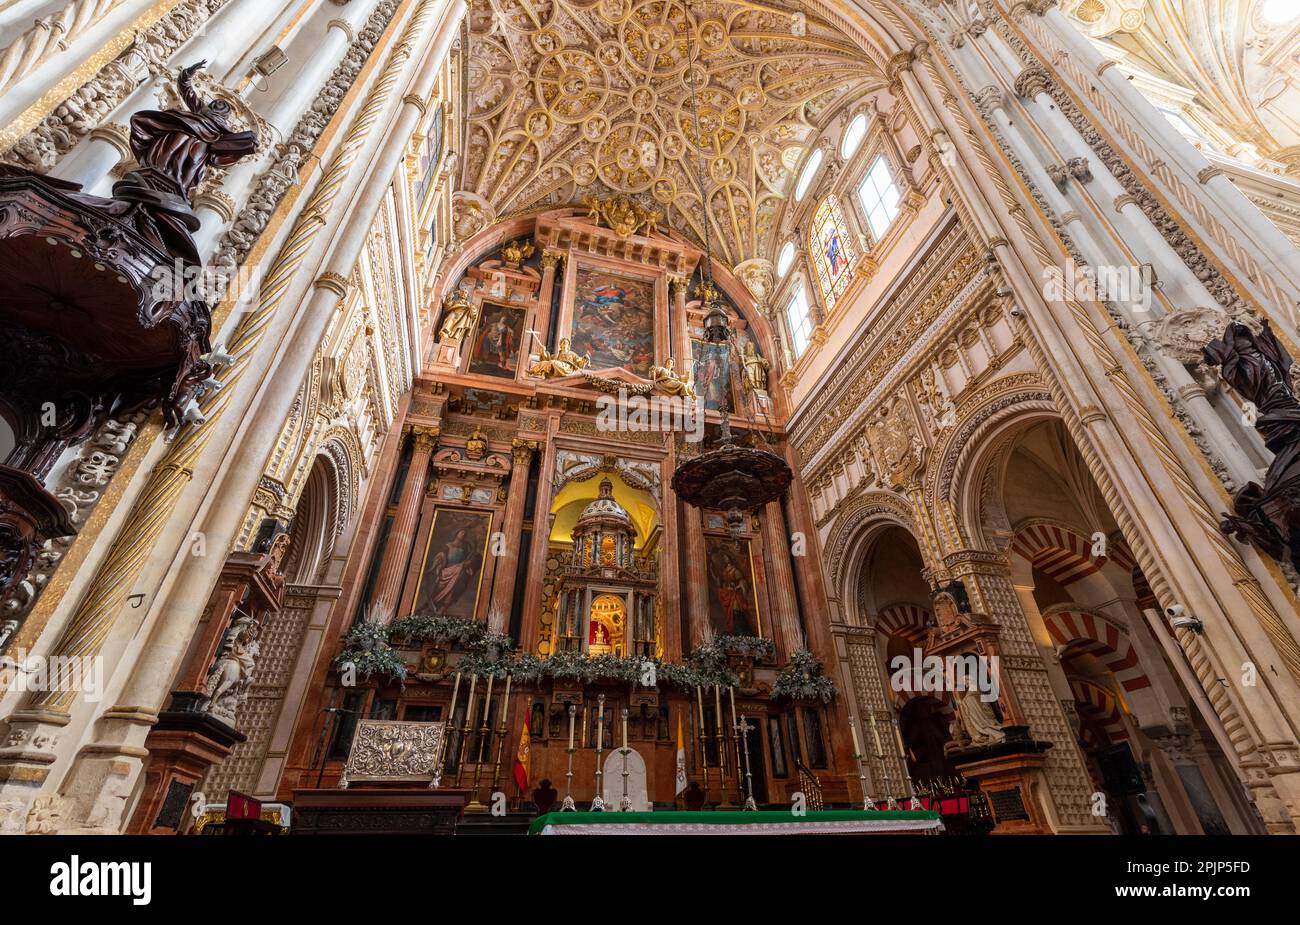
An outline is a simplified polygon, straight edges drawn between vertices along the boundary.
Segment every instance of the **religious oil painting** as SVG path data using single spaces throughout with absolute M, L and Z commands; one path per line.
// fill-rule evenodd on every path
M 484 302 L 467 372 L 501 377 L 514 378 L 518 368 L 520 349 L 524 330 L 525 312 L 517 308 Z
M 727 385 L 729 380 L 727 367 L 728 357 L 728 346 L 712 344 L 697 340 L 691 340 L 694 365 L 694 381 L 697 394 L 704 403 L 706 410 L 721 410 L 728 402 Z M 736 375 L 737 371 L 733 369 L 731 375 Z
M 441 507 L 436 509 L 415 598 L 414 613 L 444 615 L 468 618 L 475 617 L 483 575 L 492 516 L 490 512 L 468 511 Z
M 714 633 L 761 636 L 761 626 L 749 540 L 706 534 L 706 554 L 709 585 L 709 616 Z
M 575 273 L 572 349 L 579 354 L 591 354 L 591 369 L 621 367 L 645 378 L 655 360 L 654 328 L 655 282 L 650 279 L 615 273 L 603 269 L 579 264 Z

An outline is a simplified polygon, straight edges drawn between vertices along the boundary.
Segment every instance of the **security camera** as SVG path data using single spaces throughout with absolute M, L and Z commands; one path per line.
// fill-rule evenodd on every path
M 1187 614 L 1185 607 L 1181 604 L 1175 604 L 1165 609 L 1166 615 L 1169 619 L 1171 627 L 1175 629 L 1188 628 L 1199 635 L 1203 630 L 1203 622 L 1193 615 Z
M 1012 317 L 1016 317 L 1018 318 L 1023 316 L 1023 312 L 1021 308 L 1017 307 L 1013 307 L 1009 313 Z

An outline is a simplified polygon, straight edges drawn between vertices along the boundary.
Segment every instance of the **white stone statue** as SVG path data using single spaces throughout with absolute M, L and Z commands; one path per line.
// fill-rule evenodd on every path
M 207 678 L 205 689 L 208 700 L 204 711 L 233 726 L 238 706 L 243 702 L 252 679 L 260 649 L 259 638 L 262 627 L 252 615 L 241 615 L 231 626 Z
M 952 722 L 958 728 L 954 730 L 954 739 L 961 739 L 957 732 L 964 732 L 972 746 L 983 746 L 1002 742 L 1005 738 L 1005 734 L 993 711 L 991 704 L 982 699 L 979 691 L 968 691 L 961 696 Z

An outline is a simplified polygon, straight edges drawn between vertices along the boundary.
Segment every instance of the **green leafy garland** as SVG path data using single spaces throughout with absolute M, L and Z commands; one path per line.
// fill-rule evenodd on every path
M 771 694 L 772 700 L 785 699 L 800 701 L 819 701 L 830 704 L 836 693 L 833 681 L 824 674 L 824 667 L 818 659 L 805 649 L 799 649 L 792 654 L 789 664 L 779 672 Z
M 367 680 L 373 676 L 382 676 L 391 680 L 404 681 L 407 674 L 407 666 L 404 658 L 399 651 L 390 646 L 388 642 L 391 626 L 373 621 L 363 620 L 355 624 L 344 639 L 342 651 L 333 659 L 332 665 L 339 671 L 345 671 L 350 664 L 360 680 Z
M 376 675 L 403 681 L 407 675 L 406 663 L 393 642 L 460 645 L 464 653 L 456 666 L 459 673 L 479 676 L 511 674 L 521 683 L 536 683 L 546 678 L 589 684 L 600 681 L 645 683 L 649 665 L 653 665 L 655 681 L 683 689 L 714 686 L 737 687 L 740 680 L 727 663 L 729 654 L 763 660 L 775 657 L 775 643 L 762 637 L 724 634 L 696 648 L 685 663 L 673 663 L 655 659 L 567 651 L 543 657 L 514 648 L 508 635 L 491 633 L 482 621 L 438 615 L 415 615 L 387 624 L 363 619 L 352 627 L 332 665 L 339 669 L 351 663 L 362 681 Z M 828 703 L 834 697 L 834 684 L 824 676 L 820 662 L 801 649 L 779 676 L 772 695 L 802 700 L 820 699 Z

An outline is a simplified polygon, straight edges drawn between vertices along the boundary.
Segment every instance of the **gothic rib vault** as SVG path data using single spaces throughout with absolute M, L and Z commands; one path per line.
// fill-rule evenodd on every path
M 773 259 L 779 215 L 791 195 L 798 166 L 835 114 L 886 85 L 885 76 L 830 24 L 791 8 L 713 0 L 687 4 L 657 0 L 475 0 L 469 13 L 470 51 L 468 58 L 469 130 L 457 203 L 457 231 L 462 238 L 503 217 L 581 200 L 585 195 L 629 194 L 661 212 L 663 224 L 705 239 L 698 178 L 701 168 L 707 176 L 712 241 L 718 257 L 732 265 L 754 257 Z

